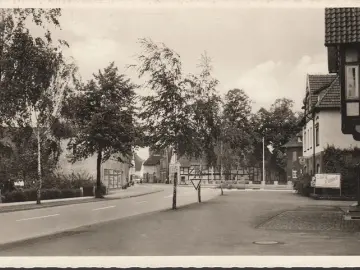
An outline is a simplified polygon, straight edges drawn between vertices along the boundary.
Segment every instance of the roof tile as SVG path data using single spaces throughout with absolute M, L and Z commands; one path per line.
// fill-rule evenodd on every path
M 325 8 L 325 45 L 330 45 L 348 43 L 360 42 L 360 8 Z

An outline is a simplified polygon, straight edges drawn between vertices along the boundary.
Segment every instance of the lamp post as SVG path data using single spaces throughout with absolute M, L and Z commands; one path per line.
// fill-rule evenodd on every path
M 262 185 L 265 185 L 265 173 L 266 175 L 265 168 L 265 137 L 264 134 L 262 140 L 263 148 L 263 152 L 262 150 L 263 154 L 262 156 L 263 162 L 263 167 L 262 165 L 263 174 Z

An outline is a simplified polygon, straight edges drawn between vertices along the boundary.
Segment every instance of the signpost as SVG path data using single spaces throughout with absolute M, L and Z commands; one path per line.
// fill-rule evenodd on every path
M 198 190 L 199 187 L 202 179 L 201 179 L 202 177 L 201 168 L 197 170 L 196 169 L 196 173 L 193 179 L 190 179 L 190 180 L 192 183 L 195 189 Z

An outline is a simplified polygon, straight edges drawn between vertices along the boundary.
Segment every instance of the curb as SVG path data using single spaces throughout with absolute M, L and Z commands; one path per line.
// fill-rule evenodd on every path
M 11 206 L 3 206 L 3 209 L 0 208 L 0 213 L 5 213 L 30 210 L 47 208 L 61 206 L 79 204 L 106 201 L 126 199 L 143 196 L 160 192 L 164 191 L 164 189 L 159 189 L 161 190 L 152 191 L 144 193 L 131 195 L 124 196 L 115 198 L 111 198 L 97 199 L 90 197 L 87 199 L 76 200 L 68 201 L 60 201 L 37 205 L 38 204 L 31 204 L 23 205 L 26 207 L 21 207 L 13 209 L 5 209 L 7 208 L 11 208 Z M 30 206 L 29 205 L 34 207 L 27 207 L 25 206 Z

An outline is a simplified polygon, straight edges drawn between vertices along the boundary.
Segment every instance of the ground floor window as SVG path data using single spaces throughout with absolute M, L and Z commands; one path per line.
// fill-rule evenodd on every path
M 122 178 L 123 174 L 122 171 L 118 170 L 106 169 L 104 169 L 104 183 L 109 189 L 114 188 L 120 188 L 122 185 Z
M 320 164 L 317 164 L 317 168 L 316 171 L 319 175 L 320 173 Z

